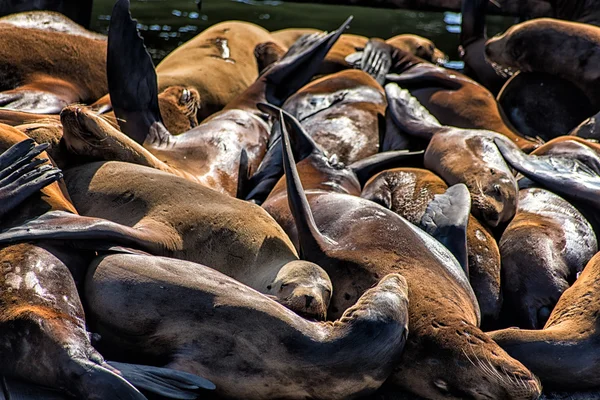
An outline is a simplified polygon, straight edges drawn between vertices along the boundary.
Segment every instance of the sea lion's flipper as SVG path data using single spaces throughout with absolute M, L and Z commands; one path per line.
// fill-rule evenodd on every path
M 502 138 L 495 138 L 494 141 L 508 164 L 526 177 L 546 187 L 556 193 L 566 197 L 581 200 L 596 207 L 600 207 L 600 177 L 590 168 L 579 160 L 564 157 L 527 155 L 518 148 L 512 141 Z
M 388 151 L 376 154 L 350 164 L 348 167 L 353 170 L 362 186 L 374 175 L 384 170 L 392 168 L 422 166 L 424 151 L 409 152 L 408 150 L 399 150 L 395 151 Z
M 11 90 L 0 92 L 0 107 L 11 110 L 15 110 L 37 114 L 59 114 L 62 109 L 70 104 L 80 101 L 79 97 L 73 92 L 73 85 L 60 79 L 54 78 L 46 85 L 48 90 L 44 90 L 36 86 L 43 85 L 44 77 L 39 78 L 43 81 L 39 83 L 34 82 Z
M 362 53 L 360 64 L 360 69 L 372 76 L 380 85 L 384 85 L 387 73 L 388 73 L 392 65 L 392 48 L 390 45 L 379 39 L 370 39 L 367 43 Z
M 300 251 L 299 252 L 303 259 L 317 263 L 325 256 L 324 251 L 328 245 L 332 244 L 331 240 L 319 232 L 315 222 L 297 170 L 287 130 L 285 126 L 283 113 L 281 113 L 279 122 L 281 126 L 283 151 L 283 161 L 287 187 L 288 202 L 297 228 Z
M 420 224 L 421 228 L 440 242 L 453 254 L 465 272 L 467 277 L 469 276 L 468 265 L 467 240 L 467 225 L 469 217 L 471 205 L 471 197 L 466 185 L 461 183 L 452 186 L 443 194 L 435 195 L 434 199 L 429 203 L 423 216 Z
M 69 391 L 76 394 L 75 398 L 90 398 L 124 400 L 147 400 L 145 396 L 140 392 L 129 382 L 113 371 L 109 365 L 103 363 L 103 365 L 88 359 L 72 359 L 70 363 L 68 372 L 77 378 L 72 381 L 67 383 Z
M 30 196 L 52 183 L 62 178 L 62 172 L 48 163 L 48 159 L 40 158 L 35 158 L 50 146 L 47 143 L 36 146 L 34 141 L 29 138 L 12 146 L 6 151 L 0 155 L 0 203 L 2 206 L 0 209 L 0 217 L 6 214 L 15 208 Z
M 101 241 L 103 250 L 107 246 L 125 246 L 135 248 L 140 248 L 153 254 L 159 253 L 165 248 L 151 231 L 133 228 L 110 221 L 98 218 L 81 216 L 62 211 L 51 211 L 17 226 L 0 233 L 0 243 L 12 243 L 37 239 L 83 241 Z
M 280 124 L 274 124 L 272 135 L 276 137 L 266 153 L 255 174 L 248 180 L 245 200 L 253 201 L 260 204 L 266 199 L 284 172 L 283 165 L 281 134 L 281 128 Z M 302 127 L 298 120 L 288 113 L 277 107 L 264 103 L 260 103 L 257 105 L 260 110 L 268 113 L 278 118 L 281 110 L 284 116 L 285 122 L 290 125 L 291 131 L 290 139 L 295 159 L 301 161 L 313 152 L 317 151 L 322 152 L 321 148 L 314 141 Z
M 449 90 L 458 90 L 461 86 L 461 84 L 457 82 L 446 74 L 437 66 L 426 64 L 417 64 L 406 71 L 399 74 L 392 73 L 386 75 L 386 80 L 397 84 L 405 88 L 417 89 L 421 88 L 438 87 Z
M 351 15 L 337 30 L 327 34 L 310 35 L 306 37 L 301 38 L 302 42 L 293 44 L 286 54 L 277 62 L 272 65 L 263 75 L 267 82 L 266 98 L 269 103 L 280 106 L 290 95 L 294 93 L 308 82 L 317 71 L 326 55 L 353 19 Z
M 390 83 L 385 86 L 385 90 L 388 102 L 388 109 L 396 126 L 405 133 L 411 135 L 428 140 L 432 138 L 434 134 L 440 130 L 442 126 L 439 122 L 416 98 L 412 96 L 408 90 L 402 89 L 395 83 Z
M 112 105 L 121 131 L 141 145 L 147 138 L 154 142 L 166 142 L 170 135 L 164 126 L 159 109 L 158 97 L 157 76 L 150 56 L 145 48 L 143 40 L 138 31 L 136 22 L 132 19 L 129 9 L 129 0 L 118 0 L 113 8 L 108 35 L 107 70 L 108 85 Z M 147 136 L 157 136 L 151 139 Z
M 196 399 L 199 395 L 198 391 L 202 389 L 207 390 L 214 390 L 215 386 L 212 382 L 198 376 L 185 372 L 172 369 L 141 365 L 113 362 L 107 362 L 112 366 L 121 372 L 124 378 L 134 386 L 139 389 L 171 399 Z
M 489 0 L 462 0 L 461 11 L 462 19 L 461 24 L 460 43 L 463 47 L 468 45 L 475 40 L 485 38 L 486 22 L 486 10 Z
M 597 113 L 584 121 L 570 132 L 568 135 L 573 136 L 589 139 L 600 140 L 600 113 Z
M 239 169 L 238 170 L 238 179 L 236 195 L 237 198 L 244 199 L 245 195 L 247 194 L 249 181 L 249 174 L 248 155 L 245 149 L 242 149 L 240 157 Z

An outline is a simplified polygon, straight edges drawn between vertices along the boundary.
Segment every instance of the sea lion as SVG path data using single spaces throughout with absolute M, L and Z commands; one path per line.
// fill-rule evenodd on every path
M 375 202 L 395 212 L 415 225 L 419 226 L 428 205 L 433 199 L 436 194 L 444 194 L 448 187 L 444 181 L 431 172 L 423 169 L 411 168 L 394 168 L 382 172 L 372 177 L 365 185 L 360 196 Z M 478 301 L 482 316 L 482 326 L 488 326 L 494 323 L 499 316 L 502 303 L 502 299 L 500 291 L 500 254 L 496 241 L 490 232 L 474 216 L 469 216 L 467 228 L 468 272 L 469 279 Z
M 528 73 L 518 72 L 511 77 L 502 88 L 498 96 L 498 102 L 510 122 L 522 135 L 539 138 L 546 141 L 569 133 L 582 121 L 594 114 L 596 110 L 584 92 L 574 84 L 567 80 L 544 73 Z
M 600 60 L 600 28 L 585 24 L 545 18 L 525 22 L 513 26 L 504 33 L 488 40 L 485 51 L 487 59 L 502 66 L 525 72 L 544 72 L 554 76 L 568 80 L 581 88 L 593 102 L 595 108 L 599 108 L 600 100 L 598 93 L 598 82 L 600 78 L 600 69 L 596 68 Z
M 111 143 L 124 143 L 110 154 L 116 157 L 101 159 L 130 161 L 134 159 L 142 159 L 142 165 L 162 165 L 161 170 L 178 170 L 177 174 L 222 192 L 235 195 L 237 191 L 241 152 L 245 152 L 246 162 L 251 170 L 255 170 L 265 153 L 271 125 L 269 120 L 255 105 L 263 100 L 279 105 L 292 93 L 310 79 L 326 53 L 349 23 L 351 17 L 336 31 L 330 34 L 310 37 L 290 49 L 285 57 L 272 66 L 243 93 L 227 105 L 226 109 L 212 116 L 194 129 L 176 136 L 169 133 L 164 126 L 157 105 L 156 75 L 150 58 L 137 31 L 136 23 L 131 18 L 128 1 L 120 0 L 114 6 L 109 33 L 109 48 L 107 72 L 113 107 L 122 131 L 135 141 L 119 139 L 122 134 L 104 124 L 105 129 L 86 131 L 81 119 L 85 114 L 79 115 L 77 108 L 63 110 L 64 137 L 68 147 L 77 154 L 87 156 L 90 147 L 95 147 L 100 156 L 108 136 Z M 148 151 L 157 157 L 147 157 Z
M 312 82 L 300 89 L 284 103 L 283 108 L 300 120 L 311 137 L 331 155 L 335 154 L 342 163 L 348 164 L 377 153 L 379 148 L 380 129 L 384 129 L 385 125 L 381 127 L 387 105 L 384 89 L 373 78 L 363 71 L 355 70 L 345 70 L 335 74 L 326 76 Z
M 279 196 L 264 204 L 288 232 L 297 231 L 302 257 L 318 263 L 329 273 L 336 288 L 330 306 L 330 316 L 334 318 L 351 306 L 370 285 L 392 271 L 399 273 L 407 280 L 409 295 L 409 324 L 411 331 L 403 354 L 387 382 L 431 399 L 456 398 L 501 398 L 528 399 L 537 398 L 540 393 L 539 384 L 530 372 L 504 352 L 478 328 L 480 318 L 477 302 L 463 270 L 447 249 L 433 238 L 398 215 L 368 200 L 345 194 L 311 190 L 304 194 L 284 124 L 282 126 L 284 144 L 287 196 Z M 489 367 L 497 372 L 490 373 Z
M 580 22 L 597 26 L 600 26 L 600 3 L 596 0 L 577 0 L 573 1 L 565 0 L 553 0 L 552 4 L 555 18 Z
M 219 111 L 249 87 L 258 77 L 258 67 L 254 52 L 256 45 L 265 42 L 274 42 L 283 47 L 268 31 L 261 27 L 252 23 L 237 21 L 226 21 L 210 27 L 189 41 L 180 46 L 168 55 L 157 65 L 156 69 L 158 76 L 158 87 L 160 91 L 171 86 L 181 86 L 195 89 L 199 93 L 200 99 L 197 115 L 199 122 Z
M 83 24 L 74 22 L 65 12 L 58 12 L 43 10 L 45 11 L 25 11 L 5 16 L 0 18 L 0 23 L 6 23 L 14 25 L 18 27 L 30 29 L 39 29 L 51 32 L 62 32 L 77 36 L 81 36 L 98 40 L 106 40 L 107 36 L 88 30 L 83 27 L 90 24 Z M 89 1 L 90 5 L 93 2 Z
M 89 28 L 91 20 L 93 4 L 93 0 L 85 0 L 81 1 L 75 0 L 62 0 L 58 1 L 54 0 L 37 0 L 35 1 L 10 0 L 2 2 L 0 6 L 0 15 L 5 15 L 17 13 L 25 16 L 26 21 L 36 21 L 39 15 L 50 14 L 54 17 L 53 20 L 61 24 L 64 23 L 68 26 L 75 24 L 71 23 L 63 22 L 64 17 L 60 17 L 56 14 L 60 13 L 71 19 L 84 28 Z M 48 11 L 25 13 L 31 10 L 49 10 L 56 11 L 59 13 L 49 13 Z M 14 15 L 9 15 L 6 19 L 13 19 Z M 16 20 L 21 20 L 21 17 L 17 17 Z M 47 22 L 47 19 L 42 20 Z
M 596 254 L 598 245 L 592 226 L 577 209 L 560 197 L 546 190 L 534 187 L 520 189 L 517 213 L 503 233 L 499 243 L 502 265 L 502 282 L 505 313 L 509 323 L 528 329 L 541 329 L 545 324 L 560 296 L 571 285 L 590 259 Z
M 90 305 L 90 318 L 105 342 L 119 352 L 135 353 L 164 363 L 168 360 L 167 367 L 205 375 L 217 385 L 217 395 L 229 398 L 260 399 L 338 399 L 355 398 L 375 391 L 389 375 L 402 351 L 407 335 L 407 291 L 405 279 L 395 273 L 387 276 L 367 292 L 335 322 L 310 322 L 296 315 L 270 299 L 230 278 L 205 266 L 169 258 L 134 255 L 112 255 L 96 259 L 88 274 L 84 295 Z
M 545 143 L 530 154 L 538 156 L 550 155 L 573 159 L 577 159 L 599 175 L 600 175 L 600 144 L 575 136 L 561 136 Z
M 464 129 L 442 125 L 406 90 L 400 89 L 396 84 L 389 84 L 385 87 L 391 113 L 395 123 L 404 132 L 430 141 L 424 156 L 424 164 L 426 168 L 436 173 L 450 185 L 465 182 L 472 196 L 472 214 L 491 228 L 511 220 L 516 211 L 517 195 L 518 190 L 515 178 L 493 142 L 494 138 L 505 138 L 500 134 L 493 131 Z
M 438 49 L 432 41 L 426 38 L 412 34 L 400 34 L 386 40 L 386 43 L 394 47 L 394 48 L 402 50 L 434 64 L 441 65 L 448 61 L 448 56 Z
M 522 136 L 511 126 L 493 95 L 485 88 L 465 75 L 440 67 L 432 65 L 410 54 L 395 48 L 386 47 L 385 43 L 373 41 L 368 44 L 374 48 L 373 52 L 384 53 L 389 53 L 392 58 L 392 64 L 386 77 L 387 81 L 394 82 L 409 90 L 442 124 L 468 129 L 482 129 L 494 131 L 507 136 L 525 150 L 530 151 L 537 147 L 537 143 L 533 140 Z M 390 149 L 384 139 L 383 150 Z
M 598 370 L 599 365 L 597 356 L 599 303 L 596 298 L 600 289 L 600 255 L 596 254 L 588 263 L 575 283 L 563 293 L 542 330 L 506 329 L 488 333 L 494 340 L 511 355 L 521 361 L 537 375 L 546 387 L 561 390 L 582 390 L 596 388 L 600 385 Z
M 106 41 L 58 32 L 51 32 L 30 28 L 23 28 L 7 23 L 0 23 L 0 34 L 4 42 L 1 52 L 0 77 L 0 107 L 45 114 L 58 113 L 64 106 L 74 103 L 92 103 L 109 91 L 105 72 L 106 58 Z

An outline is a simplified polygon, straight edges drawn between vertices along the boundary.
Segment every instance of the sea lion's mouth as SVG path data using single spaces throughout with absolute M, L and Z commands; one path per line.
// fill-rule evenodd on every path
M 512 68 L 507 66 L 503 66 L 486 58 L 487 61 L 492 67 L 498 75 L 504 78 L 507 78 L 513 76 L 517 71 Z

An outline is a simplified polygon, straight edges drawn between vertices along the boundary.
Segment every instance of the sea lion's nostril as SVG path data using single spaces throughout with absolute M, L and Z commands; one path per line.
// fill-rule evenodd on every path
M 305 306 L 306 308 L 310 307 L 311 304 L 314 299 L 314 297 L 309 295 L 305 295 Z

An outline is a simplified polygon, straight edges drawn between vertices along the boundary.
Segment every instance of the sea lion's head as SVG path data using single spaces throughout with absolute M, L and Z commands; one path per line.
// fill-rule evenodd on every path
M 435 45 L 431 40 L 417 35 L 409 34 L 402 34 L 387 40 L 386 43 L 387 43 L 397 48 L 408 52 L 418 57 L 436 64 L 441 65 L 448 61 L 448 56 L 435 46 Z
M 298 314 L 310 319 L 321 320 L 325 320 L 333 289 L 331 281 L 327 273 L 318 265 L 307 261 L 297 260 L 288 263 L 281 268 L 272 284 L 268 288 L 275 297 L 277 301 Z
M 529 400 L 537 399 L 541 394 L 541 385 L 536 377 L 518 361 L 512 358 L 477 327 L 464 321 L 452 322 L 435 319 L 430 327 L 423 327 L 419 335 L 415 335 L 411 318 L 411 332 L 403 355 L 389 381 L 428 399 L 470 399 L 483 400 L 496 399 Z

